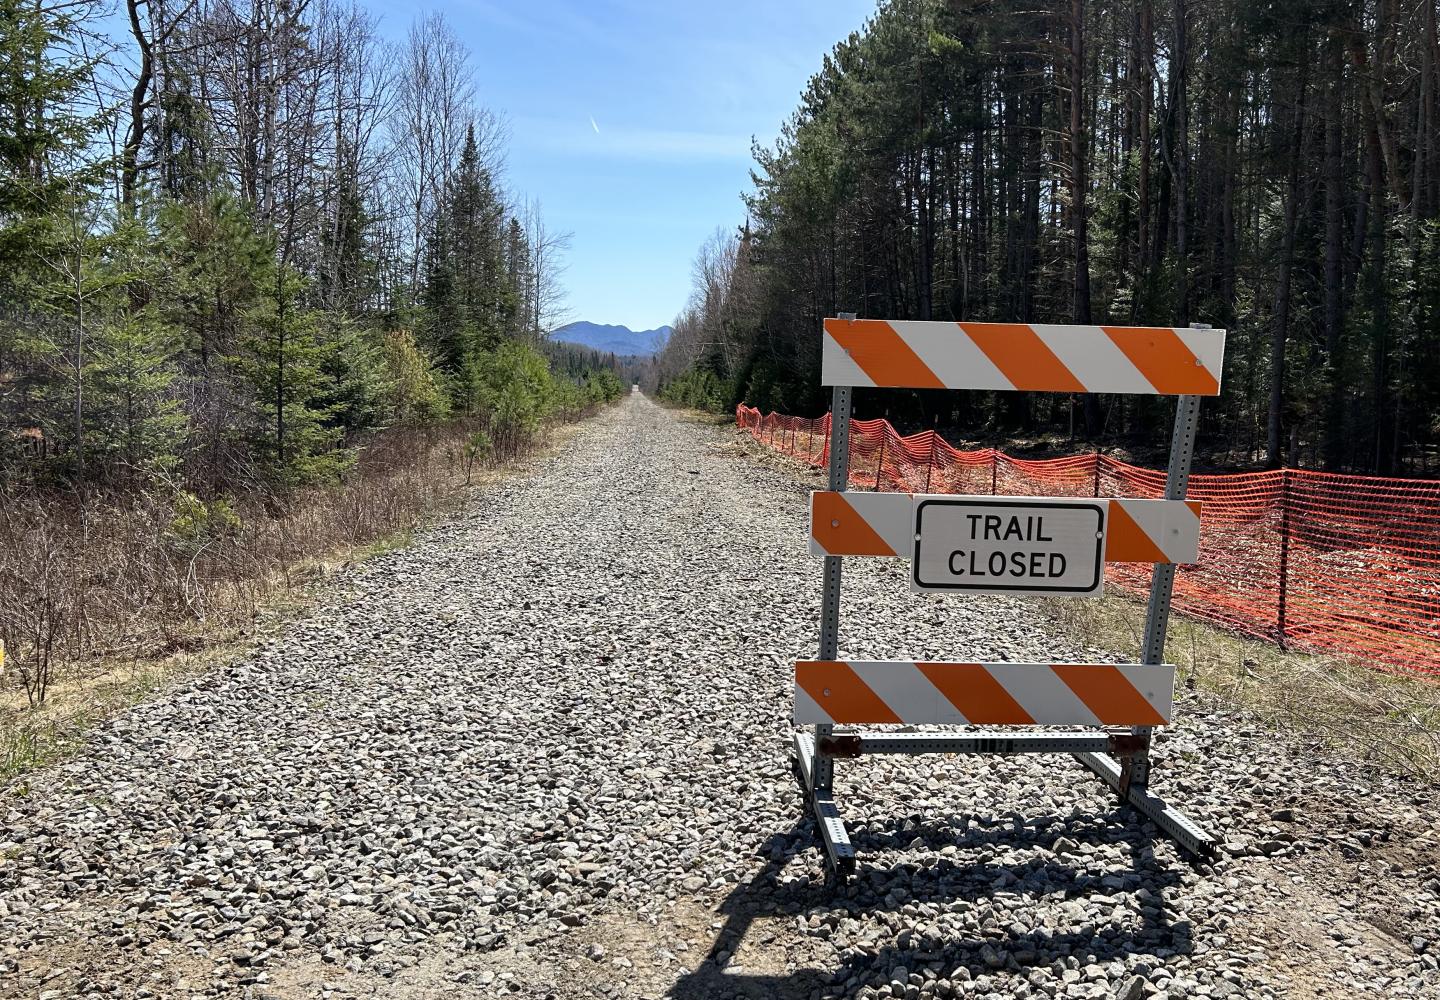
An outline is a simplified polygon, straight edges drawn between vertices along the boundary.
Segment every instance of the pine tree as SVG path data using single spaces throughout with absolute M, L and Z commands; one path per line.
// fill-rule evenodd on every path
M 511 327 L 518 303 L 506 260 L 506 212 L 489 170 L 481 163 L 473 128 L 469 131 L 427 247 L 427 274 L 422 303 L 426 311 L 430 345 L 451 371 L 462 373 L 484 353 L 495 350 Z
M 532 268 L 533 261 L 528 239 L 519 219 L 512 217 L 509 221 L 505 247 L 506 283 L 513 300 L 513 307 L 507 332 L 512 338 L 526 340 L 536 337 L 536 301 Z
M 282 493 L 300 486 L 334 479 L 351 462 L 351 453 L 339 447 L 343 429 L 335 423 L 337 386 L 325 369 L 338 345 L 320 340 L 316 315 L 301 305 L 304 284 L 297 274 L 276 264 L 270 279 L 273 285 L 246 317 L 246 330 L 231 362 L 250 387 L 252 419 L 243 432 L 269 483 Z
M 168 264 L 167 281 L 155 290 L 154 303 L 164 320 L 175 329 L 179 342 L 177 394 L 185 398 L 190 425 L 185 474 L 204 492 L 221 489 L 237 477 L 245 463 L 244 425 L 251 392 L 233 361 L 249 329 L 249 317 L 259 308 L 265 288 L 272 287 L 274 262 L 270 245 L 256 230 L 246 206 L 219 182 L 193 199 L 166 202 L 158 213 L 155 245 Z
M 371 222 L 359 187 L 358 166 L 355 149 L 342 139 L 336 152 L 336 165 L 334 169 L 334 202 L 328 227 L 322 237 L 318 289 L 320 299 L 327 307 L 358 317 L 376 293 L 376 268 L 367 244 L 366 231 Z
M 36 227 L 67 193 L 96 179 L 101 165 L 85 152 L 97 122 L 96 116 L 75 109 L 83 106 L 81 96 L 91 77 L 94 62 L 66 54 L 56 43 L 77 26 L 68 7 L 45 6 L 25 0 L 0 0 L 0 257 L 12 264 L 28 259 L 34 242 L 44 229 Z
M 177 375 L 171 363 L 176 338 L 150 307 L 134 313 L 122 312 L 99 328 L 93 346 L 88 382 L 90 432 L 87 450 L 104 465 L 111 482 L 146 483 L 157 474 L 168 474 L 178 466 L 187 421 L 171 388 Z
M 201 371 L 207 371 L 234 351 L 248 311 L 253 310 L 266 290 L 272 287 L 273 255 L 269 242 L 258 233 L 247 207 L 225 186 L 217 183 L 201 198 L 190 201 L 171 201 L 159 212 L 159 243 L 173 268 L 172 281 L 163 291 L 167 318 L 181 330 L 185 346 Z

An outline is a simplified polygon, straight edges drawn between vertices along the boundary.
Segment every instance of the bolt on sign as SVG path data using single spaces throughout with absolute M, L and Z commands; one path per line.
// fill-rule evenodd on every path
M 1171 723 L 1175 669 L 1162 661 L 1175 566 L 1198 561 L 1200 504 L 1186 499 L 1201 397 L 1219 395 L 1226 333 L 1213 329 L 856 320 L 844 316 L 823 321 L 822 383 L 833 387 L 828 490 L 812 493 L 809 551 L 824 560 L 819 657 L 795 662 L 794 723 L 814 729 L 794 732 L 795 764 L 833 875 L 842 879 L 855 868 L 855 853 L 833 798 L 834 761 L 864 754 L 1069 753 L 1184 848 L 1201 856 L 1213 852 L 1214 839 L 1148 790 L 1152 727 Z M 927 495 L 849 490 L 850 393 L 855 386 L 1178 395 L 1165 495 L 1158 498 L 1066 498 Z M 910 588 L 919 593 L 1099 596 L 1106 562 L 1143 562 L 1154 566 L 1140 663 L 992 663 L 841 660 L 839 654 L 842 564 L 847 557 L 908 557 Z M 947 730 L 920 731 L 918 726 L 949 726 Z

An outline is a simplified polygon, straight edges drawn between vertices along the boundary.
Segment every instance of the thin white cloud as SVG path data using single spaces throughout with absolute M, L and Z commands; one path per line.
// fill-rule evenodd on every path
M 515 143 L 529 145 L 548 154 L 589 158 L 638 159 L 669 161 L 747 161 L 750 155 L 750 137 L 742 135 L 695 131 L 616 127 L 609 124 L 603 133 L 591 116 L 592 131 L 600 140 L 586 136 L 573 125 L 551 119 L 519 118 L 512 120 L 512 132 Z

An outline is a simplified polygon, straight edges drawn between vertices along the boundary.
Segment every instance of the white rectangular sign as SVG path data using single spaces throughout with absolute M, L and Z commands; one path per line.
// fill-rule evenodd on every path
M 915 591 L 951 591 L 992 594 L 1098 596 L 1102 591 L 1108 502 L 1102 499 L 1004 498 L 973 496 L 918 496 L 914 498 L 914 549 L 910 588 Z

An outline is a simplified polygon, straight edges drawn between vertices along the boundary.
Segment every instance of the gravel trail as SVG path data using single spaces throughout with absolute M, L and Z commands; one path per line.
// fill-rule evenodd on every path
M 318 604 L 244 658 L 98 726 L 75 757 L 4 791 L 0 806 L 0 996 L 554 998 L 1048 997 L 1093 998 L 1440 997 L 1440 841 L 1435 790 L 1349 763 L 1318 746 L 1272 736 L 1212 703 L 1188 697 L 1158 744 L 1155 787 L 1227 840 L 1214 867 L 1192 866 L 1069 759 L 894 758 L 841 763 L 836 791 L 862 859 L 851 885 L 829 889 L 788 758 L 790 661 L 815 653 L 820 567 L 804 553 L 806 484 L 793 471 L 754 457 L 729 429 L 688 423 L 636 395 L 582 427 L 558 453 L 476 496 L 467 511 L 329 583 Z M 1024 601 L 911 596 L 898 563 L 856 559 L 847 566 L 841 653 L 854 658 L 1021 659 L 1106 657 L 1047 633 Z

